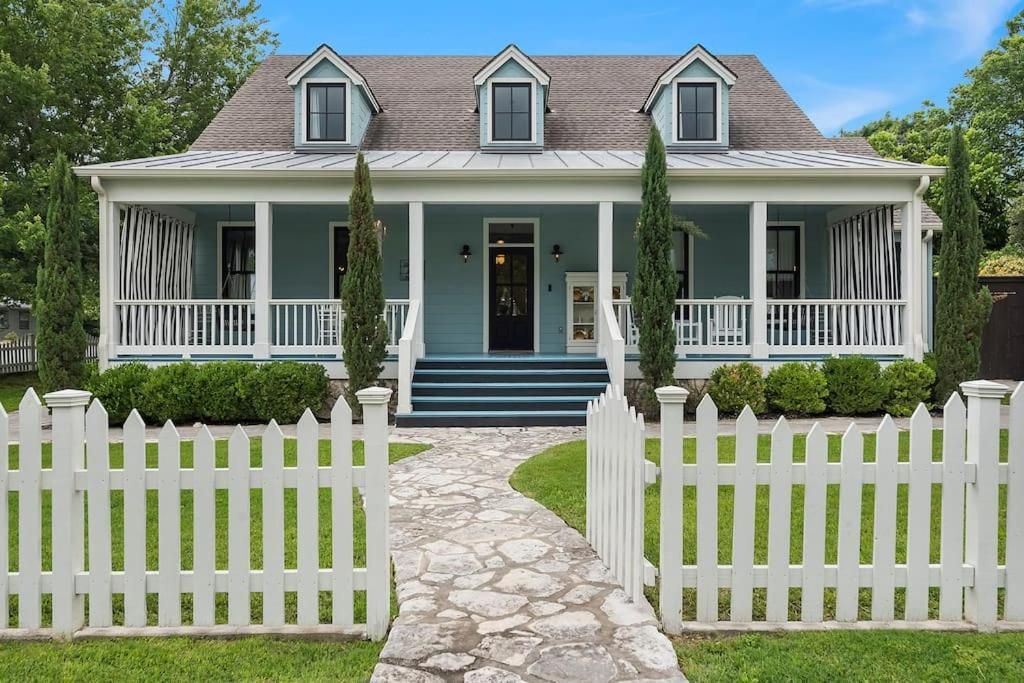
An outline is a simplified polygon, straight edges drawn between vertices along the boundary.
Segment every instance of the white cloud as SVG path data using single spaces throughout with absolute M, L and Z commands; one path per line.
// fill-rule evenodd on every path
M 867 115 L 880 112 L 893 105 L 897 99 L 894 93 L 872 88 L 839 85 L 823 82 L 808 76 L 804 76 L 799 79 L 810 94 L 801 97 L 805 106 L 805 112 L 825 135 L 834 135 L 845 125 Z
M 887 7 L 906 22 L 908 28 L 914 31 L 934 31 L 940 33 L 956 59 L 980 53 L 988 44 L 994 32 L 1008 19 L 1016 0 L 803 0 L 806 5 L 838 11 L 860 10 L 869 7 Z

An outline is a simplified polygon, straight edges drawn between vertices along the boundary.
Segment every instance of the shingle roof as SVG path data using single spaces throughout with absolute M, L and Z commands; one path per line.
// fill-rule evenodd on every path
M 854 154 L 864 156 L 878 157 L 878 154 L 865 137 L 853 136 L 842 136 L 831 139 L 832 144 L 837 151 L 849 154 Z
M 372 87 L 384 111 L 373 118 L 361 147 L 374 150 L 479 150 L 479 132 L 472 78 L 490 56 L 345 56 Z M 639 111 L 652 84 L 679 56 L 547 56 L 532 58 L 551 75 L 551 87 L 545 124 L 545 148 L 559 150 L 644 149 L 650 118 Z M 740 150 L 837 150 L 834 139 L 825 138 L 755 56 L 718 56 L 738 78 L 730 93 L 730 148 Z M 294 95 L 285 78 L 306 56 L 268 56 L 191 147 L 196 150 L 284 150 L 293 148 Z

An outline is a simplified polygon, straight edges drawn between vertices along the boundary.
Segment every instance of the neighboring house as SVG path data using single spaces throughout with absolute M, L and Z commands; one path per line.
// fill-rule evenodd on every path
M 31 336 L 36 333 L 36 323 L 31 311 L 31 305 L 17 301 L 3 300 L 0 304 L 0 341 Z
M 383 376 L 397 380 L 401 424 L 557 423 L 582 421 L 584 402 L 610 380 L 619 386 L 639 377 L 632 307 L 641 167 L 649 127 L 654 125 L 666 143 L 673 211 L 701 226 L 708 239 L 675 235 L 677 378 L 704 378 L 719 364 L 748 359 L 767 367 L 789 359 L 817 359 L 834 354 L 921 358 L 929 343 L 931 224 L 924 224 L 922 194 L 942 168 L 879 158 L 862 138 L 825 138 L 754 56 L 715 56 L 699 45 L 682 56 L 528 56 L 512 44 L 493 57 L 341 56 L 325 44 L 308 56 L 269 56 L 186 153 L 78 167 L 101 198 L 101 362 L 287 358 L 323 363 L 333 377 L 344 378 L 337 298 L 346 263 L 348 198 L 356 151 L 363 151 L 371 167 L 377 215 L 387 227 L 382 261 L 391 347 Z

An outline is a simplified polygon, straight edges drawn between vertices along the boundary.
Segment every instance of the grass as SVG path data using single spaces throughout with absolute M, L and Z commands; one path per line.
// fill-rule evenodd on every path
M 252 637 L 236 640 L 152 639 L 95 640 L 69 643 L 47 642 L 0 643 L 0 679 L 7 681 L 85 681 L 153 682 L 194 680 L 211 682 L 249 680 L 253 681 L 308 680 L 368 681 L 383 644 L 362 641 L 346 642 L 316 642 Z
M 553 447 L 520 465 L 510 480 L 514 487 L 549 508 L 582 533 L 585 525 L 585 442 L 577 441 Z M 733 491 L 730 486 L 719 490 L 718 516 L 719 562 L 730 564 L 732 552 Z M 657 566 L 659 555 L 659 488 L 655 485 L 647 488 L 645 499 L 645 556 Z M 768 486 L 757 486 L 754 560 L 758 565 L 767 563 Z M 693 564 L 696 560 L 695 497 L 693 488 L 688 487 L 684 497 L 684 522 L 683 545 L 684 564 Z M 827 492 L 826 545 L 825 563 L 836 562 L 839 486 L 830 485 Z M 803 486 L 793 486 L 790 561 L 798 565 L 802 559 Z M 872 554 L 874 493 L 872 486 L 865 486 L 862 503 L 861 562 L 870 563 Z M 896 562 L 905 561 L 906 544 L 907 485 L 898 485 Z M 939 557 L 941 486 L 935 485 L 932 494 L 931 562 L 937 562 Z M 734 463 L 735 441 L 734 436 L 723 436 L 718 439 L 720 462 Z M 770 461 L 770 437 L 762 434 L 758 441 L 758 462 Z M 828 461 L 839 462 L 840 436 L 829 435 Z M 790 619 L 798 619 L 800 606 L 799 588 L 790 591 Z M 754 592 L 755 618 L 763 618 L 765 591 L 757 588 Z M 804 461 L 805 437 L 797 434 L 794 439 L 794 462 Z M 646 442 L 646 458 L 658 463 L 660 443 L 656 438 Z M 695 440 L 685 439 L 683 458 L 686 463 L 695 463 Z M 874 461 L 875 440 L 873 433 L 865 436 L 865 461 Z M 834 616 L 835 599 L 834 590 L 825 590 L 826 619 Z M 861 590 L 861 619 L 870 617 L 870 591 Z M 900 460 L 908 460 L 909 433 L 900 432 Z M 686 591 L 684 602 L 684 617 L 693 619 L 693 592 Z M 726 618 L 730 595 L 724 589 L 720 594 L 720 617 Z M 941 460 L 941 431 L 936 431 L 933 443 L 933 459 Z M 1005 524 L 999 524 L 999 554 L 1003 556 L 1005 541 Z M 903 589 L 896 589 L 897 616 L 903 612 Z M 930 596 L 932 614 L 937 616 L 938 590 L 932 590 Z M 1005 520 L 1005 487 L 1000 490 L 1001 517 Z M 1001 458 L 1005 461 L 1007 443 L 1005 430 L 1001 440 Z M 657 604 L 656 590 L 648 590 L 652 603 Z
M 0 643 L 0 680 L 185 680 L 276 680 L 301 679 L 368 680 L 382 644 L 363 642 L 323 643 L 257 638 L 228 641 L 180 639 L 128 639 L 65 643 Z M 216 491 L 216 565 L 219 570 L 227 567 L 227 491 Z M 319 509 L 320 567 L 331 567 L 330 490 L 321 488 Z M 123 569 L 123 508 L 121 491 L 112 492 L 111 520 L 114 570 Z M 285 566 L 296 566 L 296 491 L 285 490 Z M 251 497 L 251 567 L 262 568 L 262 497 L 255 489 Z M 193 520 L 191 491 L 181 495 L 181 553 L 184 569 L 191 569 Z M 158 552 L 157 491 L 147 492 L 147 568 L 156 570 Z M 355 566 L 365 566 L 365 517 L 357 495 L 353 506 Z M 8 502 L 10 571 L 17 571 L 17 493 L 10 493 Z M 44 494 L 42 528 L 43 568 L 49 570 L 51 546 L 49 496 Z M 426 450 L 427 445 L 390 443 L 388 460 L 392 463 Z M 320 622 L 330 623 L 331 603 L 329 592 L 320 592 Z M 112 442 L 110 450 L 111 468 L 121 468 L 123 461 L 123 444 Z M 227 623 L 227 595 L 217 594 L 216 623 Z M 297 441 L 285 439 L 285 466 L 296 465 Z M 365 592 L 355 593 L 355 622 L 365 621 Z M 253 623 L 260 623 L 262 615 L 262 595 L 254 594 L 250 600 Z M 227 466 L 227 440 L 216 441 L 216 467 Z M 286 594 L 286 618 L 290 623 L 296 620 L 296 594 Z M 255 468 L 261 465 L 261 441 L 252 439 L 250 461 Z M 147 596 L 148 622 L 155 625 L 158 603 L 154 594 Z M 319 441 L 319 464 L 330 464 L 330 441 Z M 182 622 L 188 623 L 192 615 L 191 595 L 182 595 Z M 192 442 L 182 442 L 182 467 L 192 466 Z M 114 623 L 122 623 L 123 597 L 117 594 L 114 598 Z M 146 448 L 147 467 L 157 466 L 157 446 L 151 443 Z M 353 443 L 353 463 L 364 464 L 363 442 Z M 10 446 L 9 463 L 11 469 L 17 468 L 18 446 Z M 50 467 L 50 444 L 43 444 L 43 468 Z M 17 596 L 11 596 L 10 619 L 16 625 Z M 43 600 L 43 621 L 48 624 L 50 603 L 48 594 Z
M 26 390 L 30 387 L 38 386 L 38 375 L 34 372 L 0 376 L 0 401 L 5 411 L 9 413 L 17 410 Z
M 777 635 L 748 635 L 719 638 L 679 638 L 674 643 L 681 666 L 690 681 L 696 683 L 746 681 L 939 681 L 965 680 L 1006 681 L 1020 680 L 1024 666 L 1024 633 L 980 634 L 920 632 L 866 631 L 862 632 L 824 632 Z

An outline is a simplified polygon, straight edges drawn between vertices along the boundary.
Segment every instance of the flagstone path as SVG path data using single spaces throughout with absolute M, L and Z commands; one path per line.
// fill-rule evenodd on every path
M 372 681 L 463 681 L 467 683 L 512 683 L 516 681 L 552 681 L 683 680 L 671 643 L 659 630 L 650 606 L 630 603 L 584 538 L 549 510 L 510 488 L 508 478 L 519 462 L 555 444 L 584 437 L 581 428 L 472 428 L 464 429 L 399 429 L 394 435 L 402 440 L 434 444 L 431 450 L 392 465 L 391 542 L 399 609 Z

